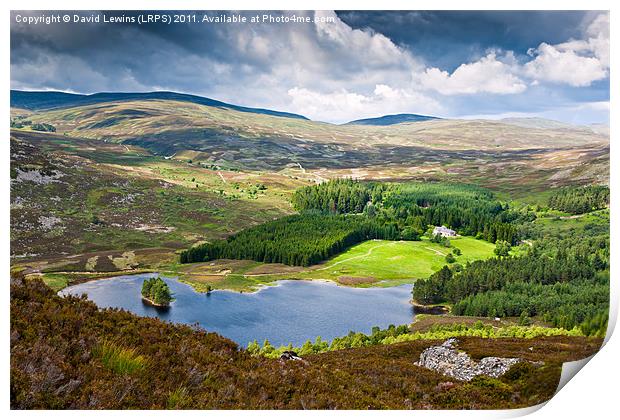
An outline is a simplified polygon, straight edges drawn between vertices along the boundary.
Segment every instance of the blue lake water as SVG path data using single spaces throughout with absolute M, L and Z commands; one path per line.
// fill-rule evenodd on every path
M 354 288 L 338 286 L 333 283 L 291 280 L 279 281 L 276 286 L 266 287 L 255 293 L 242 293 L 226 291 L 215 291 L 208 295 L 195 292 L 191 287 L 172 278 L 162 277 L 168 284 L 176 299 L 168 309 L 158 309 L 143 302 L 141 298 L 142 281 L 155 275 L 150 273 L 98 280 L 71 286 L 61 291 L 61 295 L 71 294 L 78 295 L 85 294 L 100 307 L 113 307 L 125 309 L 141 316 L 158 317 L 163 320 L 177 323 L 198 324 L 207 331 L 213 331 L 231 339 L 243 346 L 255 339 L 261 343 L 266 339 L 276 346 L 289 344 L 300 345 L 308 339 L 312 340 L 319 335 L 325 340 L 344 335 L 351 331 L 370 333 L 372 326 L 386 327 L 391 324 L 398 325 L 411 323 L 414 315 L 410 300 L 411 284 L 386 288 Z

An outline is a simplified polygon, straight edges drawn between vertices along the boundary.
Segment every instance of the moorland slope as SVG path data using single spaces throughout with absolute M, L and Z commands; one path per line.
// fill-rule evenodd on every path
M 488 356 L 521 357 L 544 364 L 536 366 L 525 363 L 517 364 L 501 379 L 479 377 L 469 383 L 447 378 L 438 373 L 415 364 L 424 348 L 439 344 L 442 340 L 417 340 L 405 343 L 358 348 L 311 355 L 300 361 L 284 361 L 252 356 L 229 340 L 188 326 L 175 325 L 152 318 L 141 318 L 124 311 L 97 308 L 92 302 L 76 297 L 60 298 L 40 282 L 15 280 L 11 287 L 11 407 L 15 409 L 165 409 L 269 409 L 413 409 L 451 408 L 455 409 L 516 408 L 538 404 L 550 399 L 559 381 L 562 362 L 586 357 L 598 349 L 601 340 L 578 337 L 541 337 L 533 339 L 503 339 L 461 338 L 459 347 L 476 359 Z

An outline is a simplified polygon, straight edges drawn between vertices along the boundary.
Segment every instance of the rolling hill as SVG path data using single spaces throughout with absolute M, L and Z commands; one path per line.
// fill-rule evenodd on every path
M 365 179 L 456 179 L 511 192 L 524 191 L 523 185 L 534 191 L 571 183 L 606 183 L 609 175 L 609 137 L 588 129 L 555 124 L 516 124 L 512 121 L 434 119 L 386 126 L 349 124 L 339 125 L 241 110 L 236 106 L 192 96 L 171 93 L 74 95 L 55 92 L 22 92 L 12 91 L 12 117 L 17 118 L 19 114 L 35 123 L 53 124 L 61 138 L 91 140 L 140 148 L 155 156 L 238 171 L 261 171 L 317 181 L 334 177 L 349 177 Z
M 436 120 L 441 118 L 430 116 L 421 115 L 415 114 L 395 114 L 391 115 L 385 115 L 380 117 L 361 119 L 351 121 L 345 124 L 352 125 L 364 125 L 385 126 L 398 124 L 410 122 L 419 122 L 423 121 Z
M 212 107 L 216 107 L 243 112 L 260 114 L 299 119 L 307 119 L 306 117 L 296 114 L 265 109 L 245 107 L 226 103 L 212 99 L 199 96 L 165 91 L 150 92 L 140 93 L 104 92 L 87 95 L 50 91 L 28 91 L 10 90 L 11 108 L 21 108 L 31 110 L 42 110 L 58 108 L 65 108 L 110 102 L 156 100 L 167 100 L 193 103 Z
M 260 149 L 264 143 L 278 143 L 290 153 L 323 145 L 340 150 L 351 148 L 412 147 L 440 150 L 513 150 L 570 147 L 608 143 L 608 137 L 584 129 L 526 127 L 486 120 L 449 120 L 439 119 L 423 121 L 413 124 L 398 124 L 390 126 L 339 125 L 317 122 L 299 118 L 279 118 L 273 115 L 239 111 L 231 107 L 207 105 L 192 102 L 167 99 L 153 99 L 131 100 L 126 97 L 123 101 L 109 100 L 96 103 L 41 110 L 28 117 L 33 121 L 49 123 L 68 135 L 120 142 L 150 142 L 149 148 L 160 148 L 162 152 L 189 150 L 200 151 L 202 147 L 209 146 L 219 142 L 238 142 L 240 146 L 250 145 Z M 17 103 L 22 108 L 27 104 Z

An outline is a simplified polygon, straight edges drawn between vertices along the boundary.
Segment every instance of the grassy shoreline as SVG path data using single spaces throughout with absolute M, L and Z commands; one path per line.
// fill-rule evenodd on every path
M 462 255 L 456 257 L 455 264 L 463 265 L 469 262 L 493 257 L 494 245 L 471 237 L 459 237 L 451 239 L 452 247 L 448 248 L 432 242 L 426 238 L 420 241 L 401 241 L 371 240 L 358 244 L 320 264 L 308 267 L 289 266 L 282 264 L 265 263 L 248 260 L 223 259 L 205 262 L 186 264 L 179 264 L 171 253 L 158 260 L 154 255 L 136 253 L 131 260 L 137 265 L 133 268 L 126 266 L 123 270 L 113 271 L 105 271 L 71 270 L 72 266 L 48 268 L 40 267 L 29 275 L 34 276 L 41 276 L 48 285 L 57 291 L 67 286 L 97 279 L 150 272 L 159 272 L 167 276 L 176 277 L 182 282 L 191 285 L 196 292 L 206 292 L 210 290 L 227 290 L 239 292 L 253 292 L 280 280 L 329 281 L 342 286 L 363 288 L 376 287 L 389 287 L 414 283 L 417 279 L 426 278 L 447 264 L 445 257 L 456 248 L 461 249 Z
M 426 239 L 419 241 L 401 241 L 371 240 L 358 244 L 322 263 L 309 267 L 293 267 L 280 264 L 268 264 L 246 260 L 219 260 L 175 266 L 175 271 L 180 280 L 199 290 L 210 285 L 212 289 L 224 289 L 242 291 L 249 291 L 266 284 L 281 280 L 314 280 L 331 281 L 341 285 L 355 287 L 388 287 L 413 283 L 418 279 L 428 277 L 448 263 L 445 258 L 454 248 L 443 247 Z M 463 265 L 471 261 L 493 257 L 494 244 L 468 237 L 452 238 L 452 246 L 461 249 L 462 255 L 456 257 L 456 263 Z

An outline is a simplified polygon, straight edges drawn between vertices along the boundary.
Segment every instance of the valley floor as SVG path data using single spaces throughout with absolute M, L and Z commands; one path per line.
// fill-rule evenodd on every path
M 419 241 L 398 241 L 372 240 L 356 245 L 323 263 L 309 267 L 288 266 L 283 264 L 268 264 L 245 260 L 218 260 L 200 263 L 180 264 L 176 262 L 177 257 L 173 249 L 149 249 L 121 252 L 103 252 L 33 261 L 19 264 L 32 277 L 41 277 L 50 287 L 59 290 L 68 285 L 89 280 L 148 271 L 164 272 L 168 275 L 178 276 L 180 280 L 191 285 L 199 292 L 216 289 L 240 291 L 253 291 L 262 285 L 285 279 L 320 280 L 334 281 L 342 285 L 358 287 L 385 287 L 411 283 L 420 278 L 428 277 L 446 264 L 446 256 L 454 250 L 425 239 Z M 461 250 L 462 256 L 455 255 L 456 263 L 463 265 L 469 262 L 493 257 L 494 244 L 468 237 L 451 238 L 451 245 Z M 107 270 L 94 270 L 93 261 L 98 264 L 109 262 Z
M 453 252 L 453 248 L 447 248 L 426 239 L 419 241 L 397 241 L 375 240 L 367 241 L 357 245 L 323 263 L 309 267 L 292 267 L 281 264 L 266 264 L 249 261 L 227 260 L 219 260 L 203 263 L 180 265 L 177 272 L 181 280 L 190 284 L 198 291 L 203 290 L 208 285 L 215 289 L 251 290 L 258 285 L 284 279 L 323 280 L 333 281 L 343 285 L 359 287 L 386 287 L 411 283 L 420 278 L 426 278 L 447 264 L 446 259 L 447 254 Z M 463 265 L 471 261 L 489 258 L 494 255 L 494 245 L 487 242 L 469 237 L 458 237 L 451 240 L 452 245 L 462 251 L 462 256 L 455 256 L 456 262 Z

